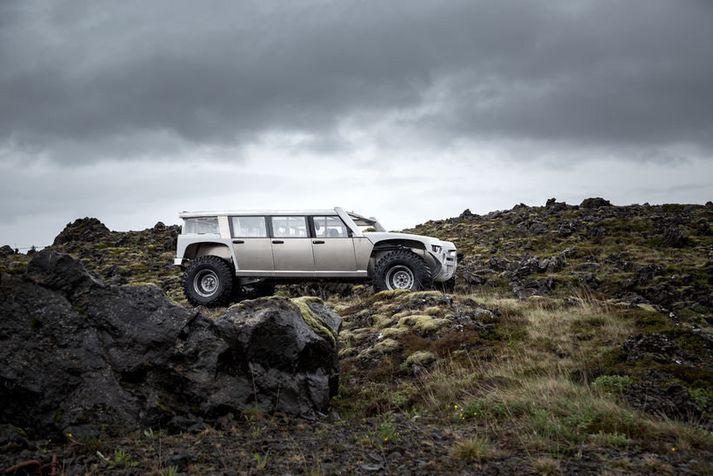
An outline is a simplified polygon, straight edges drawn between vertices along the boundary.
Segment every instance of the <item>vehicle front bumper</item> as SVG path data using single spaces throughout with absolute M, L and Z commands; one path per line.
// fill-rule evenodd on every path
M 436 282 L 443 282 L 449 280 L 454 276 L 458 263 L 459 259 L 462 259 L 463 254 L 453 250 L 442 250 L 438 252 L 428 252 L 432 257 L 438 266 L 438 268 L 432 279 Z

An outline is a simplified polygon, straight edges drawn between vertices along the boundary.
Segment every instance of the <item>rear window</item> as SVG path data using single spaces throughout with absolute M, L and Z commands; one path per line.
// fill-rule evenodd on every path
M 188 218 L 184 219 L 183 234 L 219 234 L 218 220 L 217 217 L 199 217 L 195 218 Z

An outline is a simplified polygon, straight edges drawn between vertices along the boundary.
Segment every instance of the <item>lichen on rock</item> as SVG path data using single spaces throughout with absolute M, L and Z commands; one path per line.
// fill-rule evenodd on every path
M 290 299 L 299 309 L 302 317 L 307 324 L 318 333 L 329 339 L 332 343 L 336 345 L 338 333 L 341 326 L 341 320 L 338 315 L 324 317 L 324 303 L 320 298 L 309 296 Z M 323 313 L 323 317 L 319 317 L 315 315 L 314 306 L 322 307 Z

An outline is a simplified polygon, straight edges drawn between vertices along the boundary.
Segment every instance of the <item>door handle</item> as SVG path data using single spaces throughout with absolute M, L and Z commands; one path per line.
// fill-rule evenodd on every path
M 322 240 L 315 240 L 314 239 L 313 244 L 323 244 L 326 242 Z
M 282 240 L 273 240 L 272 243 L 275 244 L 284 244 L 284 241 Z
M 245 243 L 244 240 L 239 240 L 235 239 L 231 241 L 235 244 L 243 244 Z

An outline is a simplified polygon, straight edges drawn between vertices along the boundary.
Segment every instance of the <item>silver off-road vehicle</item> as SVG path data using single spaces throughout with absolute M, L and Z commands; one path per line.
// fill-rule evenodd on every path
M 184 212 L 179 215 L 185 222 L 178 238 L 175 264 L 185 268 L 183 286 L 186 297 L 193 305 L 220 306 L 240 298 L 243 292 L 249 289 L 258 295 L 272 294 L 276 282 L 327 280 L 357 281 L 370 279 L 377 290 L 398 289 L 420 290 L 439 282 L 444 289 L 452 287 L 458 256 L 454 243 L 425 236 L 387 232 L 377 220 L 335 207 L 327 210 L 195 212 Z

